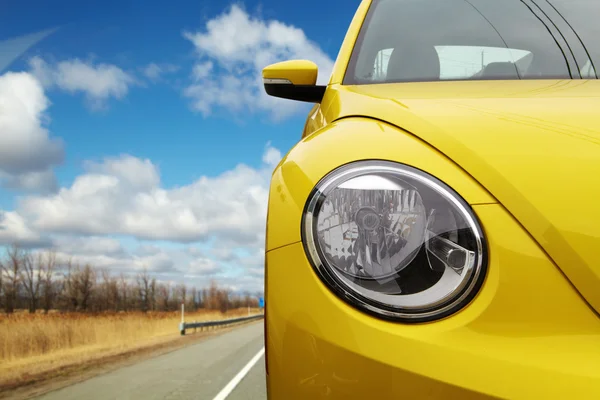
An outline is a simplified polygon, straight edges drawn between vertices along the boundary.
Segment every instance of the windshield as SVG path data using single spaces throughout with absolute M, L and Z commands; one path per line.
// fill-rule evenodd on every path
M 343 84 L 359 84 L 428 81 L 511 79 L 597 79 L 595 64 L 600 66 L 600 47 L 596 43 L 600 30 L 594 18 L 600 14 L 600 0 L 541 0 L 531 1 L 509 0 L 498 1 L 476 0 L 374 0 L 360 33 Z

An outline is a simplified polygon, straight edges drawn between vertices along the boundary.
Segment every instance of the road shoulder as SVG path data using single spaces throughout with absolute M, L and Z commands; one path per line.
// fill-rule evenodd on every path
M 185 336 L 176 336 L 171 340 L 158 344 L 136 349 L 118 354 L 91 360 L 82 364 L 74 365 L 51 371 L 31 377 L 24 386 L 1 388 L 0 393 L 0 399 L 20 400 L 38 396 L 114 371 L 118 369 L 139 363 L 143 361 L 173 352 L 188 346 L 231 331 L 243 326 L 264 323 L 260 321 L 253 321 L 215 330 L 193 333 L 189 333 Z

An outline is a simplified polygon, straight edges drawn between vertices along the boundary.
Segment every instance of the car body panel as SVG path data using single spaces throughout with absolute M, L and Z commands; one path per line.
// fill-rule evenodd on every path
M 327 106 L 325 116 L 327 122 L 353 116 L 362 116 L 385 121 L 413 134 L 459 165 L 508 210 L 538 242 L 596 310 L 600 311 L 600 213 L 597 203 L 600 198 L 600 86 L 600 80 L 533 80 L 529 81 L 486 81 L 413 83 L 331 87 L 326 95 Z M 438 179 L 445 180 L 444 175 L 434 174 Z
M 494 198 L 455 164 L 434 149 L 413 136 L 405 133 L 386 123 L 362 118 L 351 118 L 332 123 L 301 141 L 283 158 L 273 174 L 269 198 L 266 250 L 271 250 L 301 240 L 300 226 L 304 207 L 310 193 L 321 178 L 334 169 L 344 164 L 361 159 L 399 160 L 436 176 L 452 187 L 470 204 L 484 204 L 497 202 Z
M 293 60 L 291 61 L 286 61 L 273 64 L 263 70 L 263 79 L 273 79 L 277 80 L 280 75 L 284 74 L 291 84 L 298 85 L 315 85 L 317 80 L 318 72 L 318 67 L 315 63 L 308 60 Z
M 342 82 L 346 72 L 348 64 L 361 28 L 372 2 L 371 0 L 362 0 L 350 24 L 335 61 L 329 83 L 331 85 L 338 84 Z
M 304 128 L 302 134 L 302 138 L 310 135 L 323 127 L 327 124 L 324 114 L 323 115 L 321 104 L 316 104 L 310 111 L 307 117 Z
M 356 11 L 347 31 L 335 61 L 328 84 L 331 87 L 341 83 L 346 73 L 347 68 L 356 40 L 358 36 L 364 20 L 367 14 L 372 2 L 371 0 L 362 0 Z M 329 122 L 325 119 L 325 110 L 331 104 L 326 99 L 323 102 L 315 104 L 309 113 L 302 134 L 302 138 L 306 137 L 324 126 Z
M 542 250 L 500 204 L 473 205 L 475 212 L 485 228 L 490 250 L 489 271 L 483 287 L 473 301 L 461 311 L 443 320 L 425 324 L 409 325 L 383 321 L 358 311 L 335 296 L 320 281 L 308 262 L 301 242 L 266 252 L 268 298 L 267 307 L 267 330 L 268 396 L 275 399 L 356 399 L 379 398 L 478 399 L 491 398 L 532 399 L 597 398 L 600 386 L 600 321 Z
M 490 80 L 341 85 L 371 0 L 363 0 L 347 32 L 322 101 L 311 109 L 302 132 L 302 140 L 283 158 L 273 173 L 269 197 L 265 264 L 266 302 L 265 335 L 268 396 L 273 399 L 356 399 L 427 398 L 431 399 L 536 398 L 600 398 L 600 228 L 600 207 L 594 206 L 600 194 L 600 83 L 596 80 Z M 484 284 L 473 300 L 457 313 L 435 322 L 412 324 L 386 321 L 361 311 L 336 296 L 312 268 L 301 241 L 301 217 L 310 192 L 325 175 L 346 163 L 368 159 L 389 160 L 418 168 L 446 183 L 468 202 L 479 219 L 487 241 L 489 262 Z

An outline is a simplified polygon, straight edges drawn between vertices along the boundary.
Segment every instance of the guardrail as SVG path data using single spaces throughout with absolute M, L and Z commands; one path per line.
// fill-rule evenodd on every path
M 221 320 L 207 321 L 187 323 L 188 322 L 181 322 L 179 325 L 180 335 L 184 336 L 187 329 L 195 329 L 199 328 L 202 329 L 206 327 L 222 326 L 232 324 L 249 321 L 262 318 L 264 317 L 264 314 L 260 314 L 252 315 L 251 316 Z

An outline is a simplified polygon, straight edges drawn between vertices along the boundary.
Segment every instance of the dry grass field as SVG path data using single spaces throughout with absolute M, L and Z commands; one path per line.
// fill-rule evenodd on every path
M 180 338 L 178 327 L 181 315 L 177 312 L 145 313 L 134 312 L 130 313 L 95 314 L 62 313 L 38 314 L 16 313 L 10 316 L 0 315 L 0 388 L 26 383 L 34 376 L 97 359 L 138 349 L 157 345 Z M 218 311 L 202 311 L 195 313 L 186 313 L 186 322 L 222 319 L 248 315 L 248 308 L 227 311 L 224 315 Z M 252 314 L 258 313 L 259 309 L 249 309 Z

